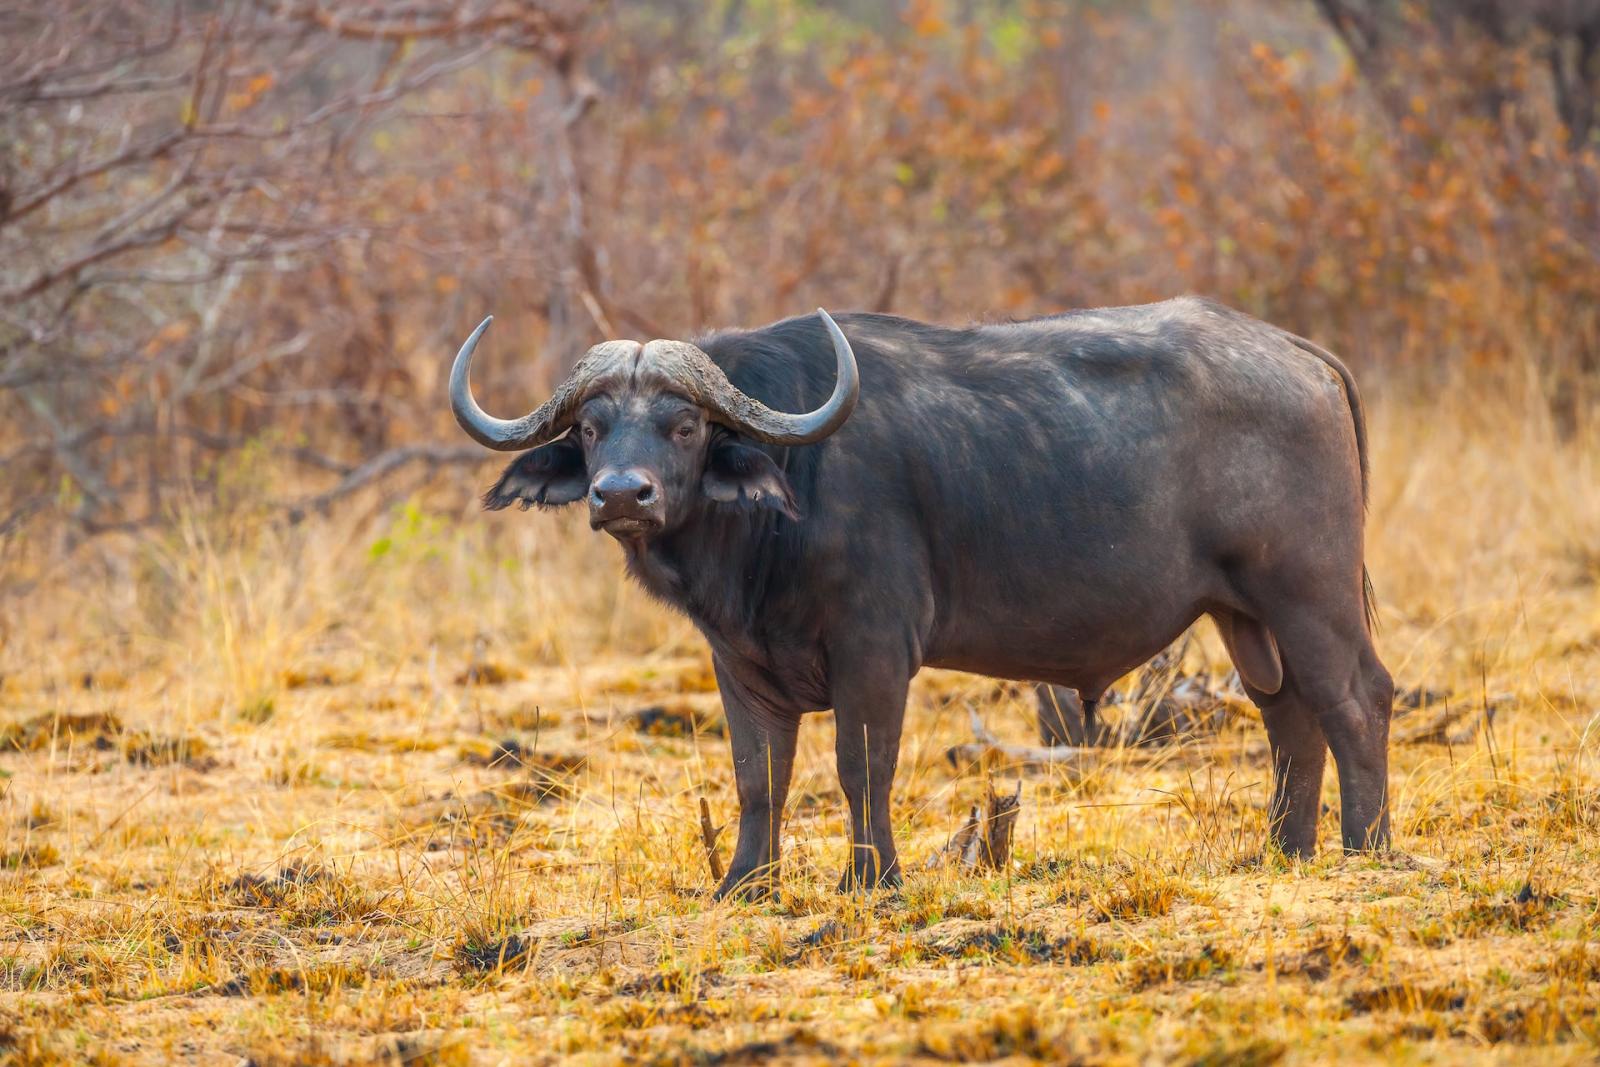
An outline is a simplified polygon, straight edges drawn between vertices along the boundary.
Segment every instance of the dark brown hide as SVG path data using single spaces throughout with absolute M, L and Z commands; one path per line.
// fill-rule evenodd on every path
M 1327 352 L 1272 326 L 1208 301 L 1186 298 L 1152 305 L 1083 311 L 1018 323 L 952 329 L 869 313 L 839 318 L 860 367 L 859 404 L 832 434 L 800 448 L 757 443 L 657 376 L 634 376 L 570 397 L 570 434 L 518 460 L 489 503 L 562 503 L 586 476 L 592 518 L 622 543 L 631 573 L 653 594 L 687 614 L 710 642 L 728 723 L 741 811 L 737 841 L 720 893 L 766 889 L 778 864 L 781 822 L 802 714 L 833 708 L 838 772 L 850 810 L 852 849 L 842 886 L 878 885 L 899 879 L 890 803 L 909 680 L 924 664 L 1065 686 L 1094 696 L 1167 645 L 1203 613 L 1217 620 L 1250 696 L 1261 708 L 1275 763 L 1270 832 L 1279 848 L 1300 856 L 1314 850 L 1325 756 L 1331 746 L 1339 772 L 1343 845 L 1354 850 L 1388 845 L 1387 744 L 1392 685 L 1370 639 L 1363 561 L 1365 437 L 1359 400 L 1348 371 Z M 814 412 L 839 393 L 836 349 L 822 320 L 813 316 L 700 338 L 696 346 L 740 393 L 776 412 Z M 641 499 L 636 515 L 617 518 L 613 492 L 601 511 L 594 487 L 607 477 Z

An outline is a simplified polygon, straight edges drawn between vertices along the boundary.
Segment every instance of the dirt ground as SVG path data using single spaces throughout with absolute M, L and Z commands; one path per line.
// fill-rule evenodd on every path
M 970 740 L 968 704 L 1006 741 L 1032 740 L 1032 693 L 974 677 L 927 671 L 915 686 L 895 797 L 905 888 L 862 898 L 835 895 L 846 830 L 827 715 L 808 720 L 788 814 L 783 892 L 777 903 L 713 904 L 697 812 L 702 795 L 719 823 L 735 819 L 731 771 L 709 665 L 696 634 L 625 583 L 613 547 L 562 518 L 409 505 L 285 530 L 193 519 L 161 544 L 95 546 L 64 563 L 28 555 L 40 584 L 8 623 L 1 657 L 0 1042 L 12 1062 L 348 1063 L 1053 1061 L 1107 1063 L 1592 1062 L 1600 1049 L 1600 488 L 1595 445 L 1487 435 L 1478 415 L 1417 417 L 1378 404 L 1370 533 L 1386 660 L 1411 698 L 1393 724 L 1394 855 L 1348 858 L 1337 852 L 1337 780 L 1328 773 L 1320 857 L 1303 865 L 1262 856 L 1269 772 L 1259 720 L 1243 712 L 1215 735 L 1160 749 L 1105 751 L 1084 772 L 950 764 L 946 748 Z M 1000 873 L 924 868 L 987 786 L 1020 782 L 1023 800 L 1012 864 Z M 1204 631 L 1187 669 L 1220 680 L 1228 665 Z

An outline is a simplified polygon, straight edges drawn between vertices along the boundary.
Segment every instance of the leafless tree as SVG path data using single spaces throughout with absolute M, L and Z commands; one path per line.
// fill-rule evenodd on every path
M 464 461 L 472 452 L 394 442 L 385 379 L 407 371 L 395 354 L 395 316 L 378 288 L 377 305 L 351 315 L 345 279 L 403 250 L 439 263 L 477 231 L 441 208 L 435 225 L 420 225 L 384 195 L 397 168 L 442 171 L 460 162 L 439 154 L 407 159 L 381 155 L 382 140 L 427 124 L 472 125 L 472 114 L 435 112 L 437 89 L 507 54 L 570 78 L 589 5 L 540 0 L 366 0 L 328 4 L 318 0 L 66 0 L 54 4 L 0 0 L 0 419 L 0 534 L 47 507 L 63 507 L 89 531 L 140 523 L 159 515 L 174 479 L 201 469 L 201 457 L 231 450 L 269 427 L 291 425 L 305 440 L 279 440 L 286 454 L 340 478 L 321 501 L 409 463 Z M 301 433 L 321 421 L 358 429 L 354 460 L 326 450 L 342 439 Z

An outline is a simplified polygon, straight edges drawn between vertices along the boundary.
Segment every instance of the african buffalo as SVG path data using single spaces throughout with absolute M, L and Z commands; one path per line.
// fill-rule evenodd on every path
M 466 433 L 491 449 L 524 451 L 485 496 L 486 507 L 587 505 L 592 525 L 619 540 L 631 574 L 653 595 L 687 614 L 710 642 L 731 738 L 741 812 L 736 850 L 718 894 L 765 891 L 778 869 L 780 826 L 802 714 L 834 709 L 837 768 L 850 811 L 853 852 L 840 888 L 898 882 L 890 803 L 909 681 L 923 664 L 1076 688 L 1090 701 L 1206 613 L 1213 618 L 1268 732 L 1276 776 L 1269 817 L 1274 842 L 1292 856 L 1314 851 L 1326 749 L 1331 745 L 1339 774 L 1345 849 L 1388 847 L 1387 742 L 1393 683 L 1372 647 L 1363 547 L 1366 447 L 1363 412 L 1350 374 L 1337 358 L 1306 340 L 1213 302 L 1184 298 L 1143 306 L 1079 311 L 1022 322 L 951 329 L 882 314 L 814 315 L 682 341 L 609 341 L 591 348 L 547 403 L 514 422 L 487 416 L 472 399 L 467 372 L 486 319 L 459 350 L 450 378 L 452 409 Z

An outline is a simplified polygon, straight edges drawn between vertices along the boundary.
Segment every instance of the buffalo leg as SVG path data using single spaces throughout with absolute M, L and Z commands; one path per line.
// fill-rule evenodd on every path
M 1042 744 L 1052 747 L 1084 745 L 1084 735 L 1082 706 L 1076 693 L 1063 687 L 1040 683 L 1035 686 L 1036 694 L 1039 732 Z
M 897 764 L 910 672 L 872 668 L 864 663 L 860 668 L 838 671 L 833 681 L 835 705 L 836 755 L 839 778 L 850 810 L 852 855 L 839 886 L 841 892 L 899 884 L 901 877 L 892 831 L 890 792 Z
M 776 886 L 780 853 L 781 819 L 793 771 L 799 718 L 770 712 L 744 696 L 737 684 L 717 665 L 716 673 L 728 723 L 740 810 L 737 840 L 727 874 L 713 896 L 719 900 L 733 893 L 750 900 L 769 895 Z
M 1352 617 L 1333 621 L 1299 611 L 1268 622 L 1283 657 L 1286 683 L 1281 693 L 1301 710 L 1301 718 L 1309 712 L 1333 754 L 1340 784 L 1342 841 L 1347 852 L 1388 849 L 1390 842 L 1388 787 L 1388 740 L 1393 690 L 1392 682 L 1373 649 L 1357 604 Z
M 1261 711 L 1268 736 L 1273 766 L 1274 782 L 1269 811 L 1269 831 L 1274 845 L 1287 856 L 1309 858 L 1315 853 L 1327 745 L 1315 713 L 1291 691 L 1266 694 L 1246 684 L 1246 691 Z
M 1393 681 L 1369 644 L 1362 647 L 1356 684 L 1345 690 L 1342 700 L 1324 705 L 1323 730 L 1327 734 L 1339 774 L 1341 794 L 1341 834 L 1346 851 L 1387 850 L 1391 844 L 1390 816 L 1388 790 L 1388 746 L 1393 694 Z

